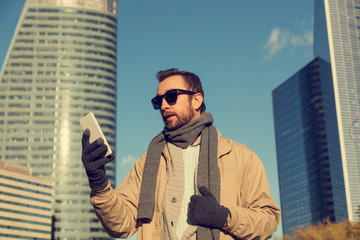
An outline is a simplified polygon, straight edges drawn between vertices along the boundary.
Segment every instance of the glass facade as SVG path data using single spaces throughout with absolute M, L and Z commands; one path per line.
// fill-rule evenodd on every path
M 1 72 L 0 97 L 0 159 L 30 167 L 34 176 L 49 179 L 53 181 L 54 239 L 104 239 L 108 238 L 97 218 L 89 201 L 90 190 L 86 174 L 81 162 L 81 143 L 82 130 L 79 124 L 79 119 L 91 111 L 95 114 L 112 149 L 116 154 L 116 60 L 117 38 L 117 0 L 64 1 L 50 0 L 27 0 L 24 6 Z M 115 162 L 107 164 L 107 173 L 112 184 L 115 184 Z
M 341 153 L 347 202 L 349 219 L 356 222 L 360 221 L 360 56 L 360 2 L 356 0 L 341 1 L 339 0 L 325 0 L 324 5 L 326 20 L 327 35 L 329 39 L 322 39 L 328 41 L 332 71 L 338 126 L 340 139 Z
M 334 221 L 340 221 L 347 217 L 347 211 L 340 151 L 339 138 L 337 128 L 336 113 L 332 83 L 330 63 L 318 57 L 295 74 L 273 91 L 273 105 L 278 166 L 282 212 L 283 234 L 288 234 L 299 225 L 305 225 L 318 222 L 327 217 Z
M 315 7 L 314 27 L 314 31 L 313 50 L 314 56 L 318 56 L 327 61 L 330 63 L 330 57 L 328 39 L 328 34 L 326 26 L 326 16 L 325 11 L 324 2 L 325 1 L 322 0 L 318 1 L 314 1 Z

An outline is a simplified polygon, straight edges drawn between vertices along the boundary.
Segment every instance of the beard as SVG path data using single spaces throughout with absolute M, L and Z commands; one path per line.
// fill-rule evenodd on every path
M 177 129 L 185 125 L 190 122 L 193 118 L 195 114 L 194 108 L 193 110 L 190 105 L 189 105 L 188 109 L 182 113 L 178 114 L 179 113 L 169 111 L 162 114 L 164 123 L 166 129 L 172 131 Z M 174 119 L 172 120 L 168 120 L 166 119 L 170 116 L 174 117 Z

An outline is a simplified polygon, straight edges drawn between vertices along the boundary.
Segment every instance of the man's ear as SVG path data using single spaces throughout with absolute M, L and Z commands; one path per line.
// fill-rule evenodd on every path
M 193 95 L 192 102 L 193 106 L 196 111 L 199 110 L 202 104 L 204 99 L 203 98 L 202 94 L 201 93 L 197 93 Z

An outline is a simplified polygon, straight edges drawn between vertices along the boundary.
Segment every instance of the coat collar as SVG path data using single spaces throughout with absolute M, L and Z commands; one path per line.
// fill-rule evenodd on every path
M 222 157 L 222 156 L 227 154 L 231 152 L 232 149 L 231 148 L 230 140 L 222 138 L 222 134 L 221 133 L 218 129 L 217 131 L 218 135 L 218 158 Z

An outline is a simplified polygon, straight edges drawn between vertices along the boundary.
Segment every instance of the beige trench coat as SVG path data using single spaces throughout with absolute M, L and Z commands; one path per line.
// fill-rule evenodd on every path
M 220 171 L 221 183 L 220 204 L 230 209 L 232 218 L 228 226 L 220 231 L 220 240 L 237 239 L 267 239 L 276 231 L 280 217 L 280 210 L 271 197 L 270 190 L 263 165 L 255 153 L 242 144 L 226 139 L 221 138 L 221 134 L 219 132 L 218 151 L 218 163 Z M 166 165 L 169 161 L 170 157 L 169 150 L 165 147 L 161 157 L 155 193 L 155 209 L 153 219 L 150 223 L 142 224 L 137 224 L 136 219 L 144 164 L 146 156 L 146 153 L 138 159 L 129 173 L 114 191 L 109 184 L 104 190 L 91 193 L 91 201 L 94 207 L 95 211 L 103 226 L 110 236 L 117 238 L 128 238 L 137 231 L 137 240 L 158 240 L 162 239 L 162 223 L 163 203 L 168 177 Z

